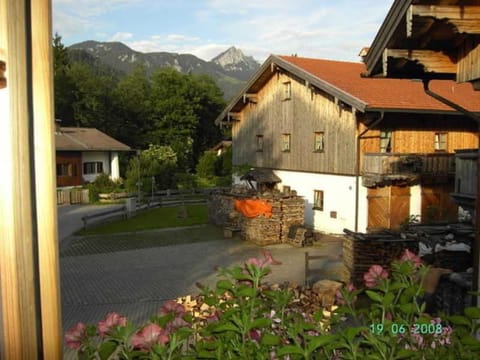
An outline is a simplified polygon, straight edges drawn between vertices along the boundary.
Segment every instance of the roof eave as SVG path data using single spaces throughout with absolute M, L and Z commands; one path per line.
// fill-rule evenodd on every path
M 413 0 L 395 0 L 370 47 L 370 48 L 364 60 L 367 70 L 366 76 L 372 76 L 383 73 L 383 67 L 382 63 L 383 59 L 383 53 L 400 23 L 405 16 Z

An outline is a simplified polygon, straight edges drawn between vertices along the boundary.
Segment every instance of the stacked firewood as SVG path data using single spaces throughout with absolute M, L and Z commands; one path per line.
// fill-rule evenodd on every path
M 280 242 L 281 222 L 282 219 L 281 204 L 277 199 L 262 199 L 272 206 L 272 216 L 267 218 L 263 215 L 253 218 L 244 218 L 242 226 L 242 235 L 245 240 L 250 241 L 262 246 L 267 245 L 275 244 Z
M 287 197 L 281 198 L 281 209 L 282 213 L 281 230 L 280 240 L 282 243 L 289 242 L 289 232 L 290 228 L 294 225 L 304 225 L 304 199 L 300 197 L 294 196 L 292 197 Z
M 363 285 L 363 276 L 373 264 L 377 264 L 385 267 L 389 267 L 392 261 L 401 257 L 402 253 L 407 249 L 418 254 L 418 241 L 414 240 L 400 239 L 393 240 L 388 238 L 388 236 L 383 237 L 378 237 L 372 236 L 370 239 L 369 234 L 362 234 L 362 239 L 349 235 L 343 242 L 343 254 L 344 264 L 349 271 L 353 283 L 357 286 Z

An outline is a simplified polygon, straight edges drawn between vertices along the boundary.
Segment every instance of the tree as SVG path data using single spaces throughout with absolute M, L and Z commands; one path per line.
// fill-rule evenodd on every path
M 149 145 L 148 149 L 141 151 L 137 157 L 130 160 L 126 175 L 125 185 L 127 190 L 132 192 L 137 191 L 138 183 L 140 180 L 140 187 L 143 192 L 150 192 L 153 184 L 158 189 L 167 189 L 176 187 L 175 180 L 175 174 L 177 167 L 177 156 L 173 149 L 169 146 Z
M 53 39 L 54 74 L 54 83 L 55 117 L 66 122 L 62 125 L 69 125 L 68 122 L 73 120 L 73 110 L 72 105 L 74 101 L 74 84 L 69 75 L 70 66 L 70 62 L 67 48 L 65 48 L 61 40 L 61 37 L 57 32 Z

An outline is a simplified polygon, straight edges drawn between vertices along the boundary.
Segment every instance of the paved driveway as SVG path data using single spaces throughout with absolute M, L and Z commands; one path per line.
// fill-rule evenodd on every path
M 109 312 L 115 311 L 124 315 L 135 324 L 144 323 L 167 300 L 193 293 L 200 293 L 195 284 L 199 282 L 213 287 L 218 279 L 215 268 L 242 264 L 247 258 L 259 256 L 261 248 L 238 237 L 231 239 L 223 239 L 222 231 L 218 229 L 216 238 L 212 239 L 212 231 L 207 231 L 209 238 L 204 241 L 186 244 L 82 255 L 81 251 L 77 254 L 70 252 L 60 258 L 63 326 L 65 331 L 79 321 L 95 324 Z M 293 281 L 301 284 L 305 281 L 304 266 L 305 251 L 315 254 L 324 254 L 338 259 L 327 259 L 319 260 L 315 267 L 324 268 L 323 277 L 332 278 L 332 273 L 340 273 L 342 264 L 338 258 L 342 250 L 341 242 L 337 241 L 310 248 L 295 248 L 285 244 L 265 247 L 283 264 L 272 267 L 273 271 L 268 278 L 269 282 Z M 96 208 L 82 207 L 70 207 L 69 209 L 59 208 L 59 218 L 64 237 L 80 227 L 82 214 Z M 69 236 L 66 241 L 61 242 L 61 249 L 72 246 L 80 250 L 84 237 Z M 152 237 L 161 232 L 168 232 L 174 239 L 178 230 L 166 229 L 152 232 Z M 130 241 L 136 241 L 140 235 L 132 232 Z M 66 351 L 65 359 L 73 358 L 73 353 Z
M 82 216 L 89 215 L 122 207 L 124 205 L 62 205 L 57 208 L 58 214 L 58 225 L 59 239 L 61 242 L 83 227 Z

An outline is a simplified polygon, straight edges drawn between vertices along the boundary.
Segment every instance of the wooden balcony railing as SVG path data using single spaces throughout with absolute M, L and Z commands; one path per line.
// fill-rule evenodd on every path
M 365 153 L 363 158 L 362 175 L 366 176 L 371 175 L 383 176 L 388 175 L 452 175 L 455 173 L 455 161 L 454 154 L 442 153 L 431 153 L 427 154 L 421 153 Z

